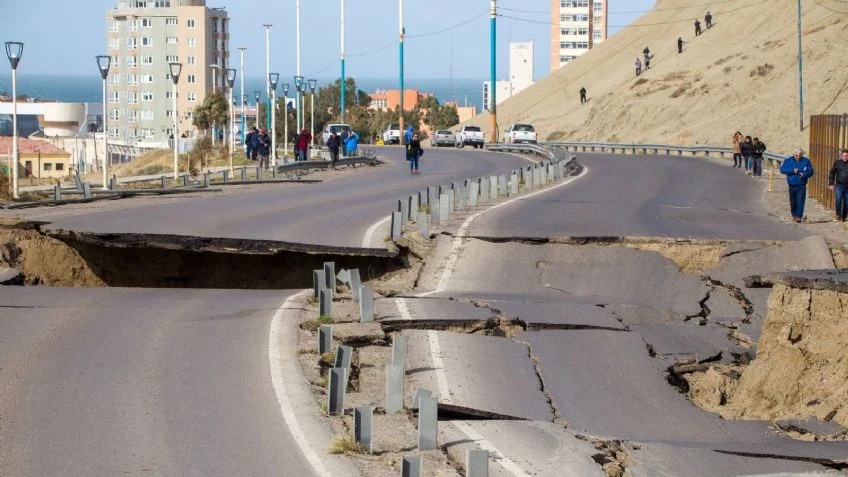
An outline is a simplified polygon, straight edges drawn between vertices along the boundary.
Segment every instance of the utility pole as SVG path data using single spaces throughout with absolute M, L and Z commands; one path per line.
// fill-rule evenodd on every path
M 404 121 L 404 33 L 405 35 L 403 19 L 403 0 L 399 0 L 399 77 L 400 86 L 399 111 L 399 125 L 400 133 L 399 144 L 406 144 L 404 133 L 405 128 Z
M 490 113 L 490 142 L 497 142 L 497 116 L 496 105 L 497 101 L 496 66 L 496 0 L 491 0 L 490 25 L 490 103 L 489 107 Z
M 345 0 L 341 0 L 340 17 L 340 40 L 341 44 L 340 48 L 341 64 L 340 99 L 340 122 L 344 123 L 345 115 L 346 93 L 345 59 Z
M 247 49 L 244 47 L 239 47 L 240 55 L 240 86 L 241 108 L 241 132 L 242 144 L 244 144 L 246 137 L 246 133 L 245 129 L 246 125 L 245 111 L 244 78 L 244 51 Z
M 797 0 L 797 19 L 798 41 L 798 65 L 799 87 L 799 121 L 800 131 L 803 131 L 804 127 L 803 98 L 803 79 L 802 56 L 802 32 L 801 9 L 801 0 Z
M 271 113 L 270 109 L 272 100 L 271 96 L 270 79 L 270 30 L 273 24 L 264 24 L 263 26 L 266 30 L 266 70 L 265 74 L 266 82 L 266 108 L 267 128 L 272 129 L 271 117 Z M 258 124 L 258 117 L 257 122 Z
M 301 0 L 297 0 L 296 3 L 296 76 L 301 77 L 301 66 L 300 62 L 301 54 L 300 48 L 301 38 L 300 26 L 301 14 Z M 296 105 L 297 109 L 296 114 L 297 115 L 296 120 L 298 134 L 302 129 L 302 94 L 299 87 L 297 90 Z

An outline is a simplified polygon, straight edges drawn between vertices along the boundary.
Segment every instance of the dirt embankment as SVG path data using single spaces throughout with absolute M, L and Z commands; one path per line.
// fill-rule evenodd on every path
M 703 408 L 720 413 L 723 417 L 774 420 L 816 418 L 821 421 L 834 421 L 848 428 L 848 328 L 848 294 L 827 290 L 798 289 L 776 284 L 769 298 L 769 310 L 759 344 L 757 358 L 744 368 L 723 366 L 689 376 L 690 398 Z
M 67 287 L 101 287 L 105 285 L 99 277 L 94 274 L 84 259 L 73 249 L 61 241 L 48 237 L 32 227 L 0 224 L 0 265 L 16 269 L 25 277 L 24 285 L 62 286 Z

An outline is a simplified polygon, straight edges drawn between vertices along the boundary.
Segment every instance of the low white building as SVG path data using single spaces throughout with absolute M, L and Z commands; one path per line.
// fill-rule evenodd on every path
M 534 83 L 533 75 L 534 67 L 534 44 L 531 40 L 530 42 L 516 42 L 510 43 L 509 62 L 509 80 L 500 80 L 496 82 L 496 104 L 500 104 L 505 100 L 517 94 Z M 483 84 L 483 103 L 487 110 L 490 106 L 490 92 L 491 82 L 486 80 Z

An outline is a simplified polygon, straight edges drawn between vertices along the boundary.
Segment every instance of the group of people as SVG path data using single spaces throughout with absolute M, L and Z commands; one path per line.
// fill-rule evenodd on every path
M 343 152 L 345 156 L 355 156 L 358 150 L 359 136 L 354 130 L 349 133 L 345 132 L 341 136 L 334 131 L 332 131 L 326 142 L 326 145 L 330 154 L 331 164 L 331 169 L 335 169 L 336 162 L 338 161 L 340 152 Z
M 646 46 L 642 51 L 643 56 L 644 60 L 644 69 L 647 70 L 650 68 L 650 62 L 653 56 L 651 55 L 649 47 Z M 641 58 L 637 57 L 634 64 L 636 72 L 636 76 L 639 76 L 643 70 L 643 63 Z
M 704 18 L 707 30 L 713 26 L 711 13 L 708 10 Z M 695 36 L 700 36 L 702 33 L 701 22 L 697 18 L 694 20 L 695 32 Z M 677 46 L 678 54 L 683 54 L 683 48 L 685 43 L 682 37 L 677 38 Z
M 803 155 L 803 150 L 799 148 L 794 151 L 793 155 L 784 159 L 781 165 L 780 172 L 786 176 L 787 180 L 791 215 L 794 222 L 802 222 L 804 218 L 804 211 L 806 196 L 806 185 L 815 172 L 811 161 Z M 842 149 L 839 156 L 834 162 L 828 174 L 828 189 L 835 193 L 835 221 L 844 222 L 848 219 L 848 149 Z
M 268 136 L 266 128 L 257 129 L 254 125 L 249 131 L 245 138 L 246 157 L 254 161 L 259 160 L 260 164 L 260 168 L 264 170 L 269 168 L 269 161 L 271 149 L 271 138 Z
M 741 132 L 737 131 L 732 137 L 733 159 L 734 162 L 733 167 L 745 168 L 745 175 L 750 175 L 753 177 L 762 177 L 762 172 L 763 154 L 767 148 L 766 144 L 757 137 L 743 136 Z

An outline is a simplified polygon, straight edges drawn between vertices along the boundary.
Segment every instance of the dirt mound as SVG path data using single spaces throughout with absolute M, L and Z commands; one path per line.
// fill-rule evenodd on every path
M 658 0 L 653 10 L 567 66 L 551 74 L 498 107 L 498 121 L 501 132 L 510 122 L 532 122 L 544 140 L 726 145 L 735 130 L 762 138 L 771 151 L 784 153 L 809 142 L 809 130 L 799 131 L 797 42 L 797 10 L 778 0 L 747 2 L 726 2 L 709 9 L 701 0 Z M 848 7 L 837 2 L 803 2 L 802 16 L 803 30 L 804 114 L 833 114 L 848 111 L 848 79 L 840 55 L 835 53 L 848 33 Z M 650 69 L 635 77 L 633 62 L 647 45 L 654 54 Z M 702 18 L 707 8 L 712 11 L 715 26 L 694 38 L 693 19 Z M 484 113 L 469 122 L 489 129 L 489 115 Z M 578 91 L 582 86 L 588 89 L 590 101 L 581 106 Z M 682 55 L 677 53 L 677 37 L 686 41 Z M 843 12 L 841 16 L 826 8 L 829 4 Z
M 20 271 L 26 278 L 25 285 L 34 285 L 74 287 L 100 287 L 105 286 L 102 280 L 94 274 L 85 261 L 76 251 L 62 242 L 48 237 L 31 227 L 8 224 L 0 224 L 0 248 L 2 255 L 0 262 Z

